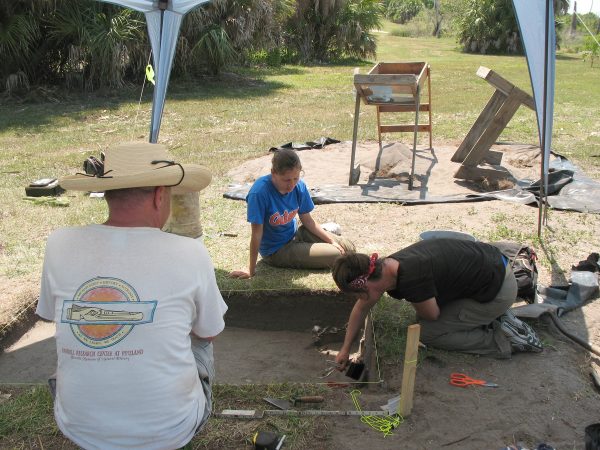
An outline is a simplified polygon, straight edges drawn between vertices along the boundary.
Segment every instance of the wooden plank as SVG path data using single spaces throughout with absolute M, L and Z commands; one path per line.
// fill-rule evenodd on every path
M 367 97 L 373 93 L 369 89 L 364 89 L 360 86 L 355 86 L 356 88 L 356 93 L 359 99 L 360 98 L 361 98 L 364 104 L 367 105 L 369 104 Z
M 463 165 L 476 166 L 482 161 L 486 153 L 495 142 L 520 106 L 522 97 L 521 92 L 515 89 L 506 99 L 488 126 L 463 161 Z
M 403 84 L 404 85 L 396 85 L 390 86 L 394 97 L 394 102 L 400 102 L 409 101 L 414 103 L 413 91 L 415 83 L 407 85 Z
M 428 77 L 428 65 L 424 65 L 420 73 L 418 74 L 417 79 L 417 84 L 421 89 L 421 93 L 424 86 L 424 83 L 427 81 Z
M 483 160 L 483 162 L 484 162 L 491 165 L 499 165 L 501 164 L 504 153 L 502 152 L 495 151 L 489 150 L 486 154 Z
M 377 106 L 376 109 L 377 126 L 379 150 L 378 155 L 380 155 L 382 151 L 382 142 L 381 121 L 381 116 L 380 118 L 381 112 L 381 107 Z M 376 173 L 379 169 L 380 168 L 376 167 L 375 172 Z
M 480 66 L 476 73 L 479 77 L 484 79 L 497 89 L 501 90 L 505 95 L 509 95 L 514 89 L 518 89 L 523 94 L 521 101 L 523 104 L 534 111 L 536 110 L 535 103 L 533 97 L 520 89 L 510 82 L 492 70 L 483 66 Z
M 358 74 L 354 76 L 354 84 L 365 85 L 363 84 L 372 85 L 386 86 L 393 85 L 414 85 L 416 81 L 415 75 L 410 74 L 386 74 L 376 75 Z
M 377 105 L 381 113 L 407 112 L 415 112 L 415 107 L 414 103 L 411 105 L 385 104 Z M 429 104 L 419 104 L 419 111 L 430 111 L 430 108 Z
M 407 334 L 407 338 L 404 362 L 400 401 L 399 405 L 398 412 L 402 417 L 408 417 L 411 413 L 413 405 L 414 389 L 418 356 L 418 348 L 420 333 L 420 324 L 413 324 L 408 327 Z
M 491 122 L 500 108 L 502 104 L 506 99 L 506 96 L 502 91 L 496 90 L 484 108 L 466 136 L 450 160 L 456 162 L 462 162 L 472 149 Z
M 429 64 L 427 64 L 427 71 L 428 93 L 428 99 L 429 97 L 428 104 L 425 105 L 428 107 L 429 117 L 430 130 L 429 131 L 429 141 L 431 151 L 433 149 L 432 144 L 432 131 L 431 126 L 433 122 L 432 121 L 432 113 L 430 105 L 431 105 L 431 69 Z
M 462 165 L 455 174 L 453 178 L 475 181 L 477 182 L 485 179 L 491 182 L 507 179 L 511 179 L 511 174 L 507 170 L 467 166 Z
M 369 74 L 405 74 L 407 73 L 417 75 L 421 72 L 422 68 L 426 65 L 426 62 L 395 62 L 391 63 L 385 62 L 378 62 L 369 72 Z
M 399 132 L 415 132 L 415 125 L 381 125 L 380 129 L 382 133 Z M 427 132 L 431 130 L 431 126 L 428 124 L 421 124 L 416 127 L 418 132 Z
M 353 135 L 352 146 L 350 166 L 349 177 L 349 186 L 358 183 L 358 177 L 355 176 L 356 172 L 354 165 L 357 141 L 358 125 L 359 121 L 360 103 L 360 97 L 358 93 L 356 94 L 355 105 Z

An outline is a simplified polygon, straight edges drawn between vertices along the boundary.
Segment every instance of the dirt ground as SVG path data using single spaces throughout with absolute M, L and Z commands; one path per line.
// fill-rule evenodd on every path
M 591 367 L 600 367 L 600 356 L 590 354 L 558 331 L 551 323 L 544 320 L 532 320 L 531 324 L 542 337 L 546 349 L 540 354 L 516 354 L 508 361 L 429 350 L 417 369 L 412 414 L 387 437 L 354 417 L 325 418 L 329 431 L 329 437 L 315 437 L 313 449 L 373 448 L 378 449 L 499 449 L 517 442 L 531 449 L 543 442 L 557 449 L 584 449 L 584 426 L 600 421 L 600 394 L 590 375 Z M 373 204 L 337 204 L 317 206 L 314 216 L 321 222 L 334 221 L 342 226 L 343 234 L 354 239 L 360 252 L 391 252 L 418 240 L 421 231 L 435 229 L 451 229 L 469 232 L 482 239 L 500 228 L 523 229 L 525 235 L 534 234 L 537 221 L 537 210 L 531 206 L 501 201 L 486 201 L 471 203 L 448 203 L 413 206 Z M 565 211 L 551 211 L 543 245 L 535 245 L 545 262 L 540 265 L 540 284 L 565 284 L 572 266 L 600 248 L 600 223 L 598 216 Z M 416 167 L 416 190 L 423 194 L 439 195 L 472 193 L 486 186 L 456 182 L 452 176 L 458 166 L 449 160 L 457 145 L 448 143 L 436 145 L 433 153 L 426 150 L 420 152 Z M 328 184 L 346 184 L 349 170 L 348 142 L 335 147 L 300 152 L 307 184 L 312 187 Z M 359 402 L 362 409 L 376 409 L 400 393 L 403 365 L 383 363 L 380 369 L 383 382 L 374 386 L 360 388 Z M 600 347 L 600 303 L 597 299 L 561 317 L 569 331 Z M 510 156 L 503 159 L 502 165 L 521 178 L 537 178 L 539 160 L 530 146 L 515 146 Z M 410 151 L 398 145 L 389 147 L 380 174 L 401 181 L 406 179 Z M 229 175 L 234 182 L 248 182 L 269 171 L 270 154 L 233 170 Z M 361 183 L 367 182 L 377 154 L 377 145 L 367 143 L 359 147 L 357 162 L 361 163 Z M 498 384 L 498 388 L 469 387 L 463 388 L 451 386 L 448 381 L 451 372 L 460 372 Z M 336 388 L 327 395 L 328 406 L 338 409 L 354 409 L 349 388 Z M 273 379 L 283 380 L 298 367 L 280 362 L 272 367 Z M 272 334 L 262 351 L 271 353 L 269 357 L 281 359 L 281 350 L 277 344 L 277 334 Z M 304 340 L 309 344 L 310 336 L 297 334 L 294 338 L 297 346 Z M 239 246 L 247 245 L 246 236 L 240 236 Z M 296 348 L 289 342 L 281 338 L 282 346 Z M 241 331 L 232 329 L 232 337 Z M 9 286 L 13 293 L 19 286 Z
M 546 348 L 541 354 L 515 353 L 510 360 L 468 357 L 463 355 L 429 350 L 417 369 L 413 413 L 388 437 L 354 418 L 329 419 L 333 432 L 333 439 L 314 448 L 440 449 L 444 448 L 493 449 L 518 444 L 531 449 L 543 442 L 557 449 L 584 449 L 584 426 L 600 421 L 600 394 L 590 375 L 592 367 L 600 368 L 600 356 L 589 353 L 559 332 L 551 322 L 541 319 L 529 321 L 543 339 Z M 524 235 L 536 233 L 537 209 L 526 205 L 501 201 L 472 203 L 450 203 L 390 208 L 382 206 L 355 204 L 318 205 L 315 214 L 321 222 L 333 220 L 341 224 L 344 235 L 354 238 L 359 251 L 394 251 L 417 240 L 421 230 L 450 229 L 469 232 L 478 237 L 485 237 L 495 228 L 522 229 Z M 535 247 L 549 261 L 540 267 L 540 283 L 564 285 L 568 279 L 571 267 L 600 249 L 600 223 L 598 216 L 566 211 L 552 211 L 545 234 L 545 245 Z M 449 160 L 457 147 L 454 143 L 435 145 L 435 151 L 421 149 L 417 157 L 415 189 L 423 196 L 461 194 L 510 187 L 510 178 L 500 187 L 452 179 L 459 165 Z M 345 142 L 316 150 L 300 151 L 305 181 L 311 188 L 332 184 L 345 185 L 348 179 L 350 142 Z M 526 145 L 500 145 L 492 148 L 504 154 L 501 165 L 517 178 L 535 180 L 539 178 L 539 149 Z M 580 309 L 568 313 L 561 318 L 568 330 L 595 345 L 600 346 L 600 302 L 595 299 Z M 402 365 L 382 365 L 382 385 L 361 390 L 360 402 L 363 409 L 377 409 L 401 391 Z M 406 182 L 410 161 L 410 148 L 401 144 L 384 146 L 379 175 Z M 270 154 L 233 169 L 229 174 L 236 183 L 250 182 L 270 170 Z M 375 143 L 362 143 L 357 150 L 357 164 L 361 165 L 361 184 L 372 178 L 378 151 Z M 461 372 L 499 384 L 498 388 L 457 388 L 448 383 L 451 372 Z M 351 409 L 352 403 L 348 390 L 341 390 L 337 395 L 337 403 Z M 574 237 L 563 240 L 569 232 Z

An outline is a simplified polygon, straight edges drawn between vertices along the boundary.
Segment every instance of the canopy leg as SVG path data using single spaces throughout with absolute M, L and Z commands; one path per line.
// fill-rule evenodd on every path
M 357 141 L 358 123 L 359 119 L 360 103 L 360 96 L 357 92 L 356 97 L 355 106 L 353 134 L 352 147 L 350 167 L 349 180 L 349 186 L 357 184 L 359 176 L 356 176 L 357 171 L 354 166 L 355 160 L 355 156 Z

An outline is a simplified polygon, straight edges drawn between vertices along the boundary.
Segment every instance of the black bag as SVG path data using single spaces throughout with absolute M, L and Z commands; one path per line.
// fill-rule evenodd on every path
M 512 269 L 516 279 L 518 288 L 517 296 L 529 303 L 533 303 L 535 296 L 538 276 L 538 272 L 536 264 L 537 256 L 535 251 L 532 247 L 515 242 L 509 241 L 501 241 L 492 243 L 495 246 L 509 259 L 509 265 Z

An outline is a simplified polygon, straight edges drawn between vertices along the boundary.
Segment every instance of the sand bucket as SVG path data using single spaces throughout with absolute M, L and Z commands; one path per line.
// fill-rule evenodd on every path
M 445 238 L 450 238 L 471 241 L 475 242 L 477 240 L 474 236 L 469 233 L 451 230 L 431 230 L 420 233 L 420 240 L 425 240 Z

